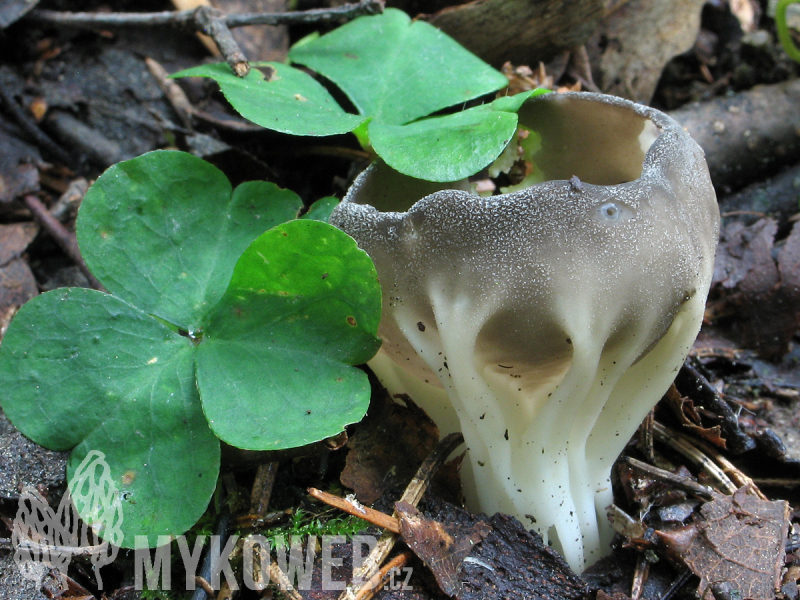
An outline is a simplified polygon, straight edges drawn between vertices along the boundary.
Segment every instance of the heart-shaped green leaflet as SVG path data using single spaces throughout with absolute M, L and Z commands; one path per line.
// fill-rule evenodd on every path
M 0 348 L 0 387 L 3 391 L 2 406 L 9 419 L 27 436 L 43 446 L 58 450 L 74 448 L 68 464 L 71 472 L 92 449 L 104 452 L 121 505 L 123 539 L 112 538 L 108 541 L 123 547 L 134 547 L 136 534 L 148 536 L 148 545 L 155 546 L 158 535 L 178 535 L 191 527 L 204 512 L 215 487 L 219 468 L 220 448 L 203 415 L 194 382 L 194 346 L 188 338 L 177 335 L 155 319 L 114 296 L 80 288 L 67 288 L 44 293 L 24 305 L 11 323 Z M 76 506 L 85 519 L 91 507 Z
M 177 73 L 171 77 L 209 77 L 216 81 L 227 100 L 243 117 L 265 128 L 294 135 L 325 136 L 348 133 L 365 121 L 367 117 L 346 113 L 322 85 L 305 72 L 280 63 L 253 63 L 249 74 L 243 78 L 237 77 L 226 63 L 218 63 L 194 67 Z
M 184 152 L 155 151 L 110 167 L 88 191 L 83 201 L 77 225 L 78 242 L 88 267 L 110 292 L 139 308 L 189 332 L 196 332 L 224 293 L 237 260 L 246 247 L 262 233 L 271 227 L 295 217 L 303 204 L 297 195 L 267 182 L 247 182 L 233 190 L 226 176 L 210 163 Z
M 289 54 L 290 61 L 305 65 L 331 80 L 345 92 L 361 114 L 372 116 L 374 120 L 389 125 L 401 125 L 449 107 L 459 105 L 506 87 L 509 80 L 440 30 L 423 21 L 412 21 L 402 10 L 388 9 L 380 15 L 359 18 L 321 37 L 294 47 Z
M 366 412 L 371 391 L 364 372 L 346 366 L 368 361 L 381 345 L 376 333 L 380 315 L 380 289 L 372 262 L 350 237 L 322 222 L 304 220 L 286 223 L 265 233 L 245 251 L 237 265 L 229 288 L 208 325 L 198 349 L 197 378 L 205 412 L 213 431 L 222 439 L 235 446 L 255 450 L 278 449 L 302 445 L 340 432 L 348 424 L 360 420 Z
M 524 101 L 530 97 L 547 92 L 541 89 L 521 93 L 511 97 L 502 97 L 490 103 L 445 116 L 423 119 L 404 125 L 388 125 L 373 119 L 368 126 L 368 134 L 375 151 L 386 163 L 399 172 L 414 177 L 436 182 L 449 182 L 461 180 L 477 172 L 499 156 L 512 138 L 516 130 L 518 118 L 516 113 Z

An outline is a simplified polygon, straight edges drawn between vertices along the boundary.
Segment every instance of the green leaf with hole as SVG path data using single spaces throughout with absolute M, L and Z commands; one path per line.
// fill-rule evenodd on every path
M 359 18 L 321 37 L 293 48 L 289 55 L 290 61 L 302 64 L 325 76 L 343 90 L 361 114 L 371 116 L 377 121 L 390 125 L 401 125 L 449 107 L 458 105 L 501 89 L 509 85 L 506 77 L 482 61 L 440 30 L 423 21 L 412 21 L 402 10 L 388 9 L 381 15 Z
M 302 220 L 283 224 L 263 234 L 239 259 L 228 290 L 211 319 L 198 350 L 198 381 L 204 409 L 212 428 L 220 438 L 235 446 L 255 450 L 278 449 L 303 445 L 335 434 L 365 415 L 371 390 L 365 372 L 342 366 L 364 363 L 376 353 L 381 341 L 375 335 L 380 314 L 379 283 L 370 259 L 349 236 L 323 222 Z
M 372 263 L 347 235 L 319 220 L 297 220 L 273 227 L 295 217 L 302 205 L 297 195 L 265 182 L 247 182 L 234 189 L 215 167 L 182 152 L 153 152 L 109 168 L 87 192 L 78 217 L 79 243 L 88 263 L 111 294 L 77 288 L 57 290 L 38 296 L 22 307 L 10 325 L 0 348 L 0 385 L 3 408 L 13 424 L 34 441 L 56 450 L 72 450 L 67 473 L 72 478 L 84 458 L 102 452 L 115 493 L 103 498 L 123 514 L 119 537 L 111 532 L 113 543 L 133 548 L 139 535 L 152 547 L 160 535 L 179 535 L 192 526 L 204 511 L 215 488 L 221 447 L 213 428 L 235 444 L 245 439 L 248 447 L 290 447 L 322 439 L 363 416 L 369 396 L 365 375 L 350 365 L 367 361 L 378 348 L 377 325 L 380 315 L 380 292 Z M 80 497 L 75 502 L 82 517 L 91 523 L 98 513 L 96 502 Z M 298 421 L 296 407 L 312 402 L 312 419 Z M 262 411 L 272 416 L 272 427 L 262 427 L 257 420 Z M 280 350 L 270 350 L 271 341 L 280 339 Z M 232 407 L 223 414 L 214 411 L 221 406 Z
M 306 73 L 290 66 L 279 63 L 252 63 L 250 73 L 244 78 L 237 77 L 226 63 L 204 65 L 184 70 L 171 76 L 176 78 L 193 76 L 211 78 L 218 83 L 223 94 L 234 109 L 245 118 L 263 127 L 284 133 L 307 136 L 326 136 L 348 133 L 365 121 L 367 117 L 347 113 L 323 86 Z

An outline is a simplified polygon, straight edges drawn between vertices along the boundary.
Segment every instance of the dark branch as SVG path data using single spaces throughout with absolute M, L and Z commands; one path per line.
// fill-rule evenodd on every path
M 93 28 L 140 26 L 173 26 L 198 31 L 196 12 L 207 10 L 207 6 L 183 11 L 169 11 L 149 13 L 112 13 L 66 12 L 47 10 L 33 10 L 26 18 L 49 24 Z M 382 13 L 384 6 L 383 0 L 361 0 L 360 2 L 327 9 L 317 9 L 277 13 L 257 13 L 224 15 L 222 19 L 225 25 L 230 28 L 252 25 L 283 25 L 346 21 L 361 16 Z
M 232 36 L 230 28 L 248 25 L 283 25 L 301 23 L 313 23 L 350 20 L 359 16 L 377 14 L 383 11 L 383 0 L 361 0 L 357 3 L 331 8 L 279 13 L 258 13 L 238 15 L 226 15 L 217 9 L 207 6 L 185 11 L 146 13 L 110 13 L 66 12 L 46 10 L 33 10 L 26 18 L 46 24 L 90 28 L 107 28 L 137 26 L 170 26 L 203 33 L 212 38 L 223 56 L 237 76 L 244 77 L 249 73 L 249 65 L 246 57 Z

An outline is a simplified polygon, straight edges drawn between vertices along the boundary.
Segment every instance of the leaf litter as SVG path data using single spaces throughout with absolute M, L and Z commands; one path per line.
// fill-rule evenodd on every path
M 703 504 L 693 522 L 681 528 L 656 532 L 664 544 L 671 559 L 686 566 L 701 579 L 696 594 L 705 600 L 711 600 L 724 591 L 732 598 L 736 592 L 740 598 L 756 600 L 771 600 L 780 587 L 789 524 L 790 508 L 788 502 L 763 500 L 752 494 L 750 489 L 742 487 L 729 497 L 715 492 L 713 499 Z

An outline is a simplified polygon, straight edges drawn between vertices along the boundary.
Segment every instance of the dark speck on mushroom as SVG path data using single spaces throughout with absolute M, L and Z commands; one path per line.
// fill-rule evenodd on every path
M 418 327 L 419 331 L 424 332 L 426 329 L 426 327 L 422 321 L 419 321 L 417 324 L 417 329 Z

